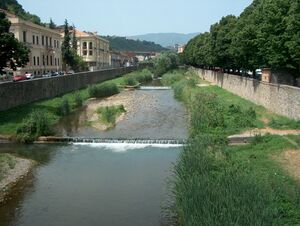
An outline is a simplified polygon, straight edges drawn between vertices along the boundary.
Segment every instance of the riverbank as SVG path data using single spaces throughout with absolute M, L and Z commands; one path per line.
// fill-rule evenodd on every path
M 265 109 L 215 86 L 199 85 L 204 82 L 191 72 L 176 71 L 163 77 L 162 81 L 171 81 L 175 97 L 184 102 L 190 113 L 190 139 L 189 144 L 181 155 L 174 169 L 175 178 L 172 189 L 175 203 L 171 206 L 171 214 L 176 216 L 178 225 L 293 225 L 299 224 L 300 214 L 299 193 L 300 186 L 299 181 L 292 170 L 300 172 L 300 168 L 292 160 L 293 156 L 298 156 L 300 141 L 300 135 L 289 135 L 281 136 L 275 135 L 255 136 L 250 144 L 241 146 L 228 146 L 227 136 L 257 129 L 262 131 L 266 127 L 280 129 L 293 129 L 298 131 L 300 123 L 272 113 Z
M 7 136 L 15 136 L 18 128 L 22 123 L 26 117 L 27 117 L 34 111 L 42 111 L 49 120 L 50 127 L 51 126 L 55 125 L 61 118 L 65 116 L 63 107 L 64 108 L 67 102 L 69 109 L 67 114 L 71 113 L 80 108 L 85 101 L 91 98 L 88 87 L 84 89 L 69 93 L 64 95 L 60 97 L 53 98 L 48 100 L 38 101 L 33 103 L 18 107 L 5 111 L 0 111 L 0 134 Z M 144 79 L 149 80 L 149 74 L 151 79 L 151 72 L 145 68 L 144 70 L 130 73 L 119 78 L 111 80 L 101 83 L 102 84 L 113 84 L 119 87 L 123 87 L 125 85 L 128 78 L 141 79 L 141 81 Z
M 36 163 L 32 160 L 25 159 L 21 158 L 8 154 L 0 154 L 0 203 L 4 202 L 6 197 L 10 192 L 13 187 L 18 183 L 18 181 L 26 177 L 32 170 L 35 164 Z

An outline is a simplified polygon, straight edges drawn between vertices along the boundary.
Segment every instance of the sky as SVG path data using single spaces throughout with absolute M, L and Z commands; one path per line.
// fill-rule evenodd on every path
M 51 19 L 58 25 L 63 24 L 66 18 L 71 26 L 73 23 L 78 29 L 88 31 L 96 31 L 102 35 L 115 35 L 122 36 L 139 35 L 149 33 L 165 33 L 169 32 L 184 33 L 204 32 L 209 30 L 211 24 L 218 22 L 224 16 L 231 14 L 238 16 L 247 6 L 251 4 L 252 0 L 146 0 L 87 0 L 83 1 L 69 0 L 18 0 L 25 10 L 37 15 L 41 18 L 44 23 Z

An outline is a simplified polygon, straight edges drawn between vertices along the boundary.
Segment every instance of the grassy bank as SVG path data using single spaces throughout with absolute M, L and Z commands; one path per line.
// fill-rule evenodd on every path
M 6 154 L 0 153 L 0 181 L 4 178 L 6 173 L 9 169 L 13 169 L 15 166 L 16 162 L 13 156 L 12 156 L 8 154 Z
M 97 85 L 93 85 L 87 88 L 66 94 L 59 97 L 54 98 L 47 100 L 38 101 L 33 103 L 21 106 L 5 111 L 0 112 L 0 134 L 15 135 L 18 129 L 22 124 L 22 123 L 30 118 L 30 114 L 35 111 L 36 112 L 41 112 L 46 117 L 49 122 L 50 127 L 51 126 L 58 122 L 60 118 L 76 110 L 82 105 L 84 101 L 92 97 L 100 98 L 112 95 L 119 92 L 119 87 L 125 84 L 126 79 L 129 77 L 140 78 L 144 78 L 146 74 L 152 74 L 147 70 L 143 70 L 141 71 L 137 71 L 118 78 Z
M 117 106 L 113 106 L 99 107 L 97 110 L 97 112 L 99 116 L 99 120 L 102 122 L 111 126 L 115 126 L 117 117 L 119 117 L 122 113 L 126 112 L 123 105 L 119 105 Z
M 185 147 L 174 169 L 175 178 L 172 184 L 172 192 L 174 196 L 174 204 L 171 208 L 172 214 L 177 215 L 175 225 L 299 225 L 300 219 L 300 183 L 291 177 L 276 160 L 284 150 L 300 149 L 300 136 L 290 136 L 286 137 L 276 136 L 256 137 L 250 145 L 232 147 L 227 145 L 227 135 L 237 133 L 252 128 L 264 126 L 272 121 L 282 122 L 281 128 L 297 128 L 298 122 L 291 120 L 286 124 L 282 123 L 286 118 L 270 113 L 265 109 L 230 93 L 215 86 L 201 87 L 196 86 L 202 81 L 190 71 L 180 76 L 182 72 L 175 71 L 164 76 L 162 80 L 173 87 L 175 97 L 184 102 L 190 113 L 190 134 L 189 145 Z

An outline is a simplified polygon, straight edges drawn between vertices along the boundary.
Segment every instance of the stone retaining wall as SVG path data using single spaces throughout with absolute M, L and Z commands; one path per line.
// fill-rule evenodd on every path
M 230 74 L 217 72 L 209 70 L 199 69 L 195 69 L 195 70 L 201 78 L 219 86 L 231 92 L 255 103 L 256 104 L 261 105 L 273 112 L 287 117 L 293 119 L 300 120 L 300 88 L 291 86 L 268 83 L 263 82 L 253 79 Z
M 137 69 L 137 67 L 128 67 L 124 68 L 109 69 L 91 72 L 87 72 L 79 73 L 71 75 L 60 76 L 48 78 L 43 78 L 31 80 L 16 82 L 6 82 L 0 84 L 0 111 L 8 110 L 8 109 L 40 100 L 44 99 L 51 98 L 62 95 L 69 92 L 84 88 L 91 84 L 102 82 L 128 73 L 133 71 Z

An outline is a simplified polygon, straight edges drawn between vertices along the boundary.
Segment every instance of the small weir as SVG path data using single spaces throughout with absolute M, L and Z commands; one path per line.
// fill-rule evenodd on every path
M 142 139 L 138 138 L 134 139 L 121 139 L 101 138 L 89 138 L 69 137 L 40 137 L 36 143 L 89 143 L 110 144 L 158 144 L 163 145 L 161 144 L 172 145 L 182 145 L 186 144 L 186 140 L 184 139 Z
M 143 90 L 171 90 L 171 87 L 165 86 L 140 86 L 140 88 L 138 89 Z

